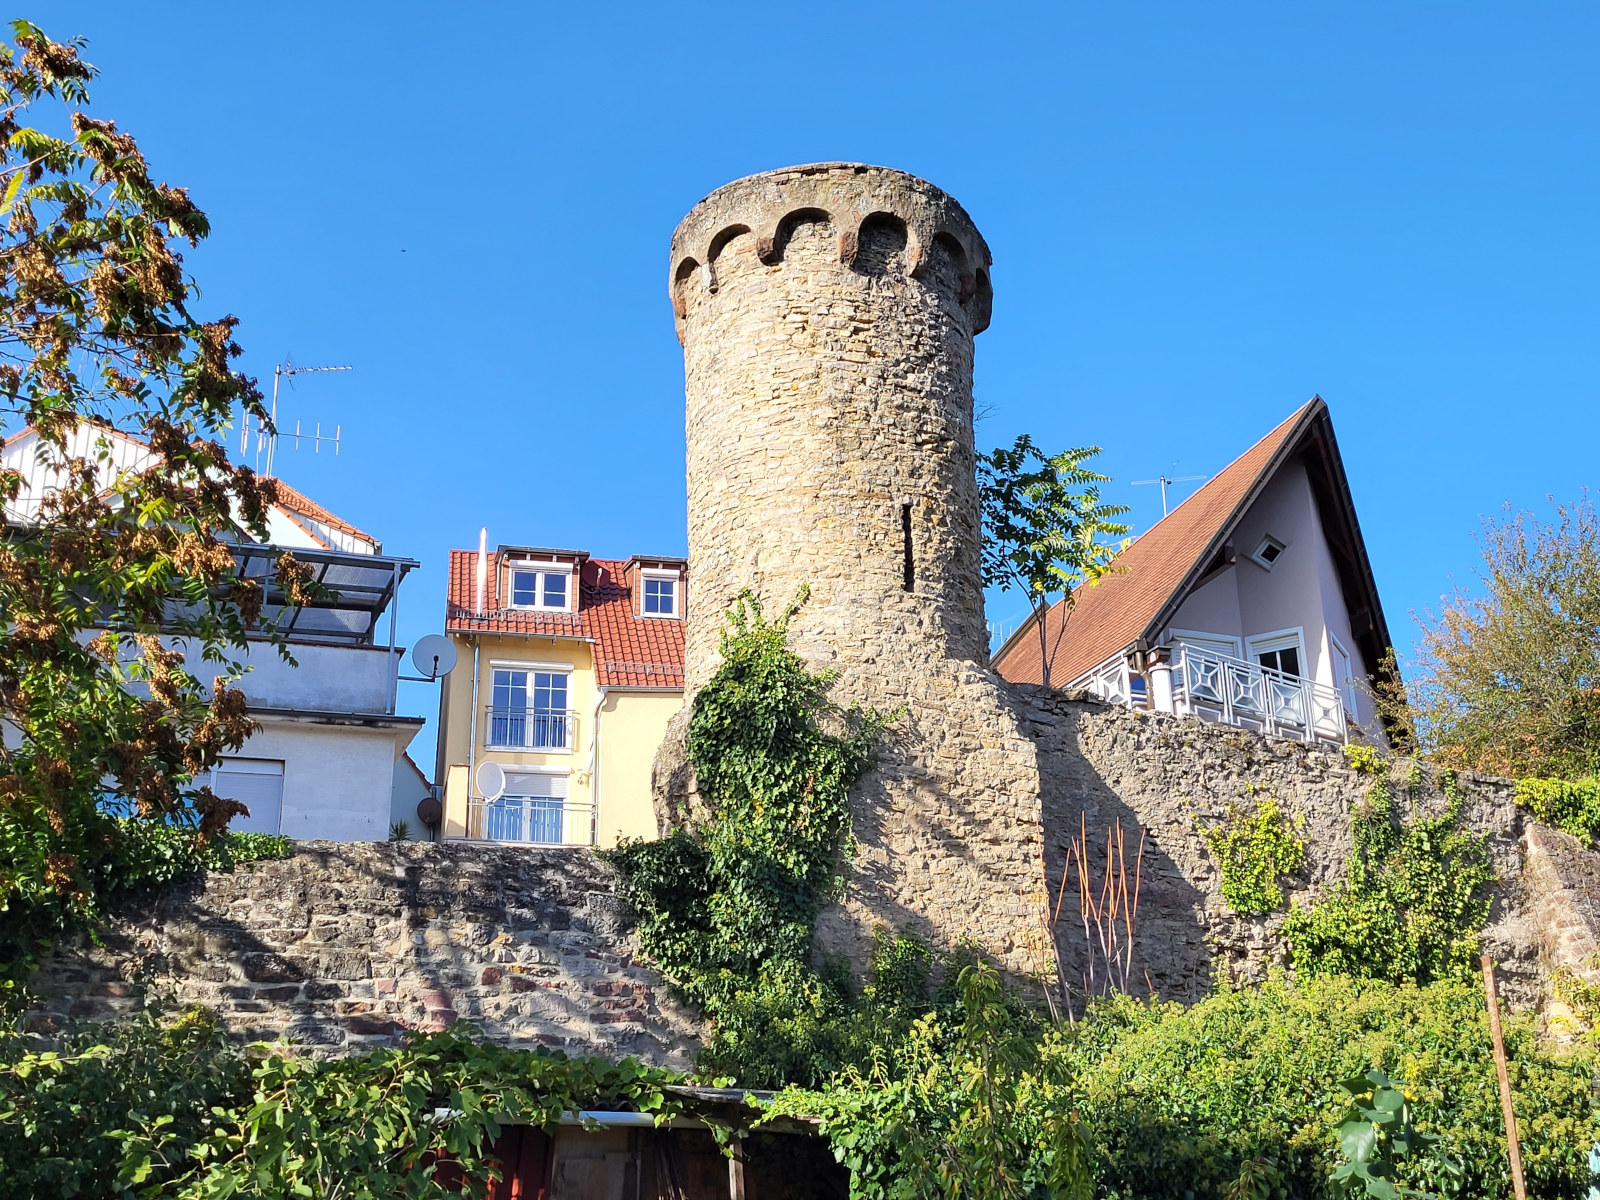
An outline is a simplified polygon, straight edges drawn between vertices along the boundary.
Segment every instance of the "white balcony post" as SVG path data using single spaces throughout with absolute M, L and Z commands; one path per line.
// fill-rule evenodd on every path
M 1163 647 L 1152 651 L 1146 673 L 1149 683 L 1151 703 L 1154 711 L 1171 714 L 1176 712 L 1173 683 L 1173 669 L 1170 650 Z

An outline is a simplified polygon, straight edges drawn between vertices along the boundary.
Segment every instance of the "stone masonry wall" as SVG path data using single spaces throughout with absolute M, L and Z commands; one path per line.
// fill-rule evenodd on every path
M 115 916 L 98 947 L 83 941 L 62 950 L 35 975 L 34 986 L 47 997 L 42 1016 L 105 1018 L 136 1005 L 145 986 L 216 1009 L 228 1030 L 247 1040 L 283 1039 L 336 1053 L 396 1042 L 405 1029 L 441 1029 L 458 1019 L 474 1021 L 497 1043 L 547 1046 L 686 1067 L 698 1045 L 694 1020 L 671 1000 L 660 977 L 637 962 L 609 868 L 587 850 L 536 850 L 428 843 L 300 843 L 294 856 L 188 881 Z
M 961 206 L 935 186 L 901 172 L 858 164 L 828 163 L 771 172 L 730 183 L 694 206 L 673 237 L 670 286 L 685 361 L 689 552 L 693 603 L 688 613 L 686 675 L 691 694 L 714 672 L 724 612 L 744 588 L 753 589 L 772 615 L 806 587 L 810 598 L 790 626 L 792 646 L 813 667 L 836 671 L 835 699 L 906 712 L 882 746 L 880 764 L 852 792 L 852 816 L 860 850 L 843 900 L 823 916 L 818 935 L 826 950 L 863 960 L 875 923 L 918 929 L 944 948 L 970 938 L 1014 971 L 1025 972 L 1035 957 L 1043 904 L 1036 756 L 1008 705 L 1002 681 L 988 670 L 981 581 L 972 399 L 974 340 L 989 318 L 989 250 Z M 657 762 L 659 815 L 674 821 L 684 804 L 681 718 Z
M 1230 804 L 1248 810 L 1260 795 L 1273 795 L 1300 825 L 1308 860 L 1301 872 L 1283 882 L 1292 900 L 1307 902 L 1343 875 L 1351 846 L 1351 817 L 1373 780 L 1350 769 L 1340 750 L 1267 737 L 1237 728 L 1047 695 L 1040 688 L 1016 687 L 1015 694 L 1029 707 L 1025 727 L 1039 746 L 1047 879 L 1054 898 L 1070 842 L 1086 828 L 1097 849 L 1090 866 L 1099 879 L 1106 831 L 1120 818 L 1132 858 L 1142 829 L 1147 833 L 1133 975 L 1143 995 L 1146 975 L 1163 998 L 1193 1001 L 1209 991 L 1217 973 L 1237 982 L 1260 980 L 1270 968 L 1289 965 L 1280 934 L 1284 912 L 1248 919 L 1229 910 L 1201 830 L 1227 821 Z M 1548 1004 L 1550 968 L 1562 964 L 1580 971 L 1600 929 L 1600 855 L 1585 851 L 1575 840 L 1530 822 L 1514 804 L 1511 781 L 1468 773 L 1459 778 L 1465 826 L 1486 836 L 1499 881 L 1483 948 L 1500 963 L 1503 994 L 1519 1008 Z M 1085 951 L 1074 873 L 1056 933 L 1066 977 L 1074 985 L 1084 973 Z M 1436 783 L 1420 788 L 1417 811 L 1434 816 L 1446 802 Z M 1392 762 L 1394 796 L 1404 798 L 1410 763 Z

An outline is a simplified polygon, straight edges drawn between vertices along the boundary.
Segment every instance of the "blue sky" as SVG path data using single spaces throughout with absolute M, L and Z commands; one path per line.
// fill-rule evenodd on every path
M 1404 649 L 1417 611 L 1472 574 L 1479 515 L 1577 495 L 1593 476 L 1600 297 L 1600 223 L 1596 219 L 1600 9 L 1580 4 L 896 4 L 720 5 L 110 4 L 56 0 L 27 14 L 57 37 L 82 33 L 101 71 L 93 110 L 135 133 L 158 174 L 187 187 L 214 222 L 213 240 L 187 258 L 210 311 L 239 315 L 247 368 L 265 379 L 276 361 L 354 364 L 354 372 L 306 379 L 284 397 L 282 420 L 343 425 L 341 456 L 279 453 L 280 475 L 425 567 L 409 582 L 400 625 L 408 640 L 441 626 L 444 550 L 473 544 L 481 524 L 495 541 L 571 545 L 609 556 L 685 549 L 681 363 L 665 292 L 668 239 L 681 214 L 715 186 L 753 171 L 826 158 L 878 162 L 929 177 L 963 202 L 994 250 L 995 322 L 978 341 L 979 442 L 997 445 L 1026 430 L 1048 447 L 1095 443 L 1141 531 L 1161 515 L 1156 489 L 1128 486 L 1134 478 L 1214 472 L 1315 392 L 1329 401 L 1393 633 Z M 408 684 L 402 702 L 431 714 L 432 690 Z M 991 618 L 1015 618 L 1025 606 L 1014 596 L 991 604 Z M 430 733 L 412 751 L 431 762 Z

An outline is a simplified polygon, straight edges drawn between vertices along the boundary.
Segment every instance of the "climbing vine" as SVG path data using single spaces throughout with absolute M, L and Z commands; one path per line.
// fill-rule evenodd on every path
M 813 931 L 818 912 L 839 893 L 841 861 L 849 854 L 849 788 L 869 768 L 877 738 L 894 715 L 838 706 L 827 698 L 834 674 L 811 672 L 787 644 L 788 623 L 807 598 L 805 590 L 774 619 L 767 619 L 754 595 L 744 592 L 729 612 L 720 645 L 722 665 L 694 700 L 688 728 L 688 754 L 710 817 L 655 842 L 628 842 L 608 855 L 621 873 L 623 894 L 638 912 L 640 944 L 687 999 L 702 1008 L 716 1027 L 701 1066 L 737 1071 L 742 1083 L 817 1078 L 837 1064 L 837 1041 L 851 1001 L 848 971 L 813 966 Z M 880 947 L 886 963 L 903 965 L 909 951 L 892 939 Z
M 1268 795 L 1256 804 L 1253 812 L 1246 814 L 1230 805 L 1228 821 L 1222 826 L 1203 829 L 1203 836 L 1220 872 L 1222 897 L 1233 911 L 1242 915 L 1262 915 L 1279 909 L 1285 897 L 1279 880 L 1298 871 L 1305 864 L 1305 845 L 1276 798 Z
M 1515 789 L 1516 802 L 1537 820 L 1577 837 L 1592 847 L 1600 837 L 1600 778 L 1590 777 L 1576 780 L 1535 778 L 1518 780 Z
M 1475 969 L 1478 937 L 1490 910 L 1489 885 L 1495 877 L 1486 850 L 1486 839 L 1461 828 L 1461 803 L 1453 772 L 1440 776 L 1447 803 L 1443 814 L 1432 818 L 1401 815 L 1388 777 L 1376 777 L 1353 821 L 1353 846 L 1345 877 L 1319 904 L 1292 910 L 1283 929 L 1297 971 L 1312 976 L 1341 975 L 1418 983 L 1468 977 Z M 1405 788 L 1413 809 L 1422 778 L 1420 767 L 1412 763 Z

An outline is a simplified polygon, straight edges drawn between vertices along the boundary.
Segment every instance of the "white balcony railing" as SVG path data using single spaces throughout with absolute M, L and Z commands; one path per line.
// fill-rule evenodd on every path
M 465 837 L 470 840 L 526 845 L 591 845 L 595 839 L 594 804 L 560 797 L 506 795 L 492 801 L 476 797 L 468 798 Z
M 577 745 L 578 729 L 578 715 L 574 710 L 550 711 L 511 707 L 492 706 L 487 709 L 485 731 L 485 746 L 490 749 L 556 752 L 569 752 Z
M 1159 684 L 1151 688 L 1145 678 L 1132 671 L 1124 654 L 1111 658 L 1072 682 L 1071 687 L 1082 688 L 1104 701 L 1129 707 L 1146 708 L 1148 695 L 1155 708 L 1311 742 L 1322 740 L 1344 743 L 1347 739 L 1348 714 L 1336 689 L 1303 677 L 1289 674 L 1221 653 L 1179 644 L 1172 646 L 1170 665 L 1153 665 L 1149 675 L 1170 670 L 1170 701 Z

